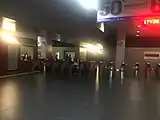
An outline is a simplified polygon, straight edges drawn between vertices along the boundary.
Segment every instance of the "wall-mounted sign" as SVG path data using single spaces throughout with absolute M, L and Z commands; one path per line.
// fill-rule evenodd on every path
M 160 60 L 160 52 L 144 52 L 144 59 L 147 60 Z

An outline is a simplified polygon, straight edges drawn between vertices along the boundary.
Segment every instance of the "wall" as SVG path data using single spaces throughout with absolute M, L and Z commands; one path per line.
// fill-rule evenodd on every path
M 16 29 L 19 37 L 23 37 L 26 38 L 35 39 L 36 41 L 37 37 L 37 33 L 36 29 L 28 25 L 22 24 L 17 21 L 16 22 Z
M 116 50 L 117 40 L 117 36 L 116 31 L 113 32 L 111 31 L 107 33 L 105 37 L 104 44 L 104 46 L 106 54 L 104 55 L 106 55 L 105 60 L 106 61 L 114 61 L 115 63 L 116 57 Z
M 145 61 L 152 61 L 150 62 L 154 65 L 153 66 L 158 62 L 160 61 L 158 60 L 145 60 L 144 57 L 144 52 L 160 52 L 160 48 L 149 48 L 145 47 L 147 48 L 144 48 L 140 47 L 142 48 L 138 47 L 140 48 L 136 47 L 136 48 L 129 47 L 127 48 L 126 49 L 125 59 L 128 65 L 129 63 L 130 67 L 132 65 L 133 66 L 134 65 L 136 61 L 140 61 L 138 62 L 143 66 Z
M 8 54 L 8 49 L 6 45 L 2 42 L 0 40 L 0 57 L 1 55 L 0 60 L 0 65 L 1 63 L 0 71 L 0 75 L 4 75 L 7 71 L 8 63 L 8 58 L 7 60 Z
M 157 63 L 159 63 L 160 61 L 158 60 L 145 60 L 144 57 L 144 52 L 160 52 L 160 48 L 156 48 L 140 47 L 134 47 L 136 48 L 131 47 L 127 47 L 126 49 L 125 56 L 125 61 L 128 65 L 128 67 L 127 67 L 129 72 L 128 73 L 129 75 L 133 74 L 133 67 L 137 61 L 138 63 L 139 61 L 141 68 L 141 73 L 143 76 L 144 72 L 145 62 L 150 61 L 153 68 L 154 67 L 155 67 Z

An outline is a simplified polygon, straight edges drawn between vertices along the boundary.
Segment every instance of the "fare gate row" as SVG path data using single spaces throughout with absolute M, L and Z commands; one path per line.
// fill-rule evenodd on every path
M 99 75 L 105 77 L 106 77 L 109 79 L 114 79 L 115 76 L 119 76 L 121 79 L 125 79 L 125 77 L 138 77 L 140 76 L 144 78 L 154 78 L 159 79 L 160 77 L 160 65 L 158 62 L 156 66 L 152 66 L 150 62 L 143 63 L 145 64 L 145 67 L 141 68 L 141 65 L 138 63 L 134 63 L 136 64 L 131 67 L 133 68 L 129 68 L 127 64 L 123 63 L 121 64 L 120 68 L 115 68 L 115 64 L 112 62 L 107 63 L 107 64 L 102 62 L 98 63 L 94 62 L 90 62 L 76 63 L 64 62 L 60 62 L 62 63 L 53 63 L 50 68 L 49 71 L 50 71 L 54 74 L 65 75 L 84 76 L 95 76 L 97 71 L 97 67 L 99 67 Z

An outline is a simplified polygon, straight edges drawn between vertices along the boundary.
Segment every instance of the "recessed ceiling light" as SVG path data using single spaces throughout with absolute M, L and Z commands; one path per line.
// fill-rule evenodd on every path
M 135 35 L 138 37 L 140 35 Z
M 140 31 L 137 31 L 137 33 L 140 33 Z
M 142 26 L 139 25 L 136 27 L 140 28 Z

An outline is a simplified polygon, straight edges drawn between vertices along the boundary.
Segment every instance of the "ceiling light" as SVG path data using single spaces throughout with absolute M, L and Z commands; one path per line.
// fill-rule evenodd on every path
M 138 37 L 140 35 L 137 34 L 136 36 Z
M 98 0 L 78 0 L 78 1 L 84 8 L 89 9 L 93 9 L 97 10 L 98 6 Z
M 140 31 L 137 31 L 137 33 L 140 33 Z

